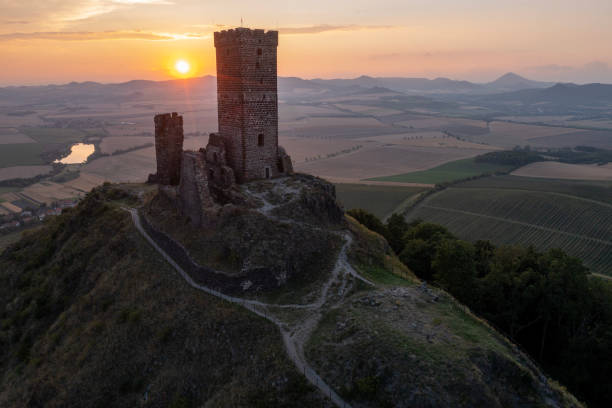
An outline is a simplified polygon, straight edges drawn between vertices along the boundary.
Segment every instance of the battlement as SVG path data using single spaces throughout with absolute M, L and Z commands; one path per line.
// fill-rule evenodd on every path
M 246 44 L 258 44 L 264 46 L 278 46 L 278 31 L 266 31 L 262 29 L 236 28 L 235 29 L 225 30 L 214 33 L 214 43 L 215 47 L 236 46 Z
M 162 127 L 165 125 L 167 126 L 171 124 L 178 125 L 182 126 L 183 122 L 183 117 L 176 112 L 167 113 L 155 115 L 154 119 L 156 127 Z

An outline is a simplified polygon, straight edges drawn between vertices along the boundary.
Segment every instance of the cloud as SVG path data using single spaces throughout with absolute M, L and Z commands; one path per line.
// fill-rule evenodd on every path
M 171 5 L 175 2 L 167 0 L 46 0 L 42 1 L 22 0 L 1 0 L 2 6 L 2 17 L 9 21 L 22 21 L 26 20 L 48 26 L 61 23 L 79 21 L 118 10 L 132 7 L 152 5 Z
M 26 25 L 31 23 L 29 21 L 21 20 L 2 20 L 0 23 L 4 25 Z
M 70 22 L 75 21 L 85 20 L 98 15 L 109 13 L 124 7 L 143 5 L 171 5 L 175 3 L 165 0 L 87 0 L 89 1 L 82 2 L 76 7 L 63 16 L 60 16 L 61 20 Z
M 181 40 L 196 40 L 209 38 L 211 34 L 187 33 L 178 34 L 176 33 L 162 33 L 138 31 L 104 31 L 102 32 L 46 32 L 16 33 L 0 34 L 0 41 L 37 40 L 76 41 L 113 40 L 141 40 L 158 41 Z
M 282 34 L 287 35 L 310 34 L 316 34 L 333 31 L 349 31 L 372 30 L 389 29 L 394 28 L 394 26 L 374 25 L 333 25 L 321 24 L 323 25 L 318 25 L 298 27 L 291 27 L 279 28 L 278 31 Z

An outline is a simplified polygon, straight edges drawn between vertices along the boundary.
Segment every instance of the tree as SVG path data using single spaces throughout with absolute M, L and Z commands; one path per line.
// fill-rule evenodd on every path
M 409 229 L 409 225 L 405 220 L 404 216 L 396 213 L 390 216 L 387 222 L 386 227 L 388 234 L 387 239 L 391 247 L 392 247 L 396 254 L 400 254 L 404 247 L 404 236 Z
M 457 240 L 447 239 L 442 241 L 438 244 L 436 254 L 432 261 L 432 268 L 435 280 L 440 286 L 454 294 L 458 298 L 464 302 L 468 302 L 472 300 L 474 295 L 474 283 L 476 276 L 475 251 L 474 246 L 468 242 Z
M 346 213 L 355 219 L 369 229 L 382 235 L 386 237 L 388 234 L 387 230 L 385 226 L 376 216 L 365 210 L 361 209 L 352 209 Z

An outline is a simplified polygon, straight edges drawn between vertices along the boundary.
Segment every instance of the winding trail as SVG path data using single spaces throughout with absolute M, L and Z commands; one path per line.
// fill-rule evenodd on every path
M 136 228 L 145 239 L 181 276 L 192 287 L 231 303 L 237 304 L 275 324 L 279 328 L 288 356 L 295 365 L 299 372 L 326 397 L 330 399 L 337 407 L 350 408 L 350 404 L 345 401 L 334 391 L 306 361 L 304 350 L 304 346 L 316 328 L 322 316 L 322 308 L 330 299 L 330 292 L 334 283 L 339 283 L 339 289 L 337 293 L 340 299 L 334 303 L 338 304 L 342 299 L 347 291 L 350 277 L 357 279 L 374 286 L 372 282 L 360 276 L 348 262 L 347 251 L 352 243 L 352 237 L 346 232 L 342 234 L 345 242 L 341 249 L 330 277 L 321 290 L 318 300 L 313 303 L 304 305 L 282 304 L 271 304 L 258 301 L 229 296 L 205 286 L 197 284 L 192 278 L 169 254 L 164 251 L 146 231 L 143 227 L 138 211 L 132 208 L 126 209 L 130 214 Z M 310 310 L 311 312 L 306 318 L 295 324 L 291 325 L 274 316 L 273 309 L 281 309 Z M 265 203 L 263 209 L 269 217 L 270 207 Z

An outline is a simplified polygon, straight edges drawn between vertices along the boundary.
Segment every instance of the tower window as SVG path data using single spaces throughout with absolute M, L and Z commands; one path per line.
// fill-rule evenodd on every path
M 258 68 L 260 68 L 260 63 L 258 62 L 256 62 L 256 68 L 260 69 Z
M 262 50 L 263 49 L 259 48 L 257 50 L 257 55 L 260 56 L 262 55 Z
M 264 134 L 259 134 L 258 137 L 258 146 L 264 146 Z

